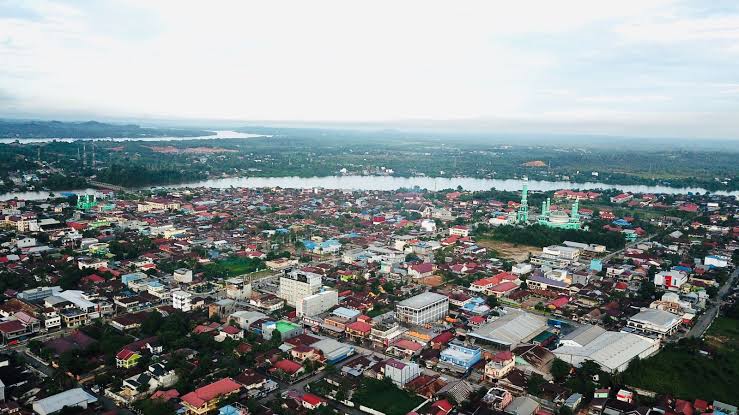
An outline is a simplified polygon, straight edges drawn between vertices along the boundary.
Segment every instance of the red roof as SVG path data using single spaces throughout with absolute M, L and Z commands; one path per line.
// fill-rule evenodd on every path
M 371 325 L 365 322 L 359 321 L 357 321 L 347 325 L 347 329 L 359 332 L 368 333 L 371 331 L 372 327 Z
M 498 292 L 506 292 L 511 291 L 519 287 L 518 286 L 518 285 L 510 281 L 505 281 L 490 288 L 491 291 Z
M 450 331 L 446 331 L 441 333 L 432 339 L 431 338 L 431 343 L 436 344 L 445 344 L 452 340 L 454 338 L 454 334 Z
M 305 393 L 302 397 L 303 401 L 313 406 L 321 405 L 322 401 L 318 396 L 310 393 Z
M 229 394 L 239 390 L 242 386 L 230 378 L 225 378 L 197 389 L 183 396 L 181 400 L 196 408 L 203 406 L 207 402 L 212 400 L 219 396 Z
M 284 359 L 275 363 L 273 367 L 275 369 L 279 369 L 289 374 L 294 374 L 303 367 L 299 364 L 290 360 Z
M 220 330 L 226 333 L 226 334 L 233 335 L 238 334 L 241 330 L 233 326 L 229 325 L 225 327 Z
M 423 347 L 418 343 L 410 340 L 405 339 L 401 339 L 394 344 L 394 346 L 400 348 L 414 351 L 414 352 L 419 350 Z
M 25 330 L 26 328 L 20 321 L 16 320 L 11 320 L 4 322 L 0 323 L 0 332 L 7 333 L 13 333 Z
M 116 354 L 116 359 L 121 360 L 127 360 L 133 356 L 136 353 L 128 349 L 123 349 Z
M 512 352 L 508 351 L 502 351 L 497 353 L 493 356 L 493 360 L 497 362 L 501 362 L 506 361 L 513 359 L 513 355 Z

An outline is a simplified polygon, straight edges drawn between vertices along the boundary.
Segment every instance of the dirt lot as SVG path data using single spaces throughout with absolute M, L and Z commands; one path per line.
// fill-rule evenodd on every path
M 478 245 L 490 249 L 497 251 L 501 256 L 502 258 L 511 259 L 517 261 L 523 261 L 527 259 L 529 253 L 535 254 L 541 252 L 541 248 L 523 245 L 517 245 L 512 243 L 485 239 L 478 240 Z

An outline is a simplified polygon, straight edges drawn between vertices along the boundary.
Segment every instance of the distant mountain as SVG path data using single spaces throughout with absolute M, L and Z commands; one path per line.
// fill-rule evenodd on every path
M 165 137 L 169 136 L 182 137 L 192 137 L 213 135 L 217 133 L 212 131 L 193 129 L 159 128 L 148 128 L 133 124 L 110 124 L 93 121 L 81 122 L 39 121 L 24 121 L 0 120 L 0 138 L 77 138 L 81 139 L 90 138 L 124 138 Z

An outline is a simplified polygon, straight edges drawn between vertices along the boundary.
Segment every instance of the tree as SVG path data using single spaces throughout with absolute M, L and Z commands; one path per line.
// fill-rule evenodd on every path
M 527 382 L 527 390 L 530 394 L 535 395 L 540 393 L 541 389 L 546 382 L 542 375 L 534 372 Z
M 499 306 L 499 301 L 497 296 L 493 295 L 489 295 L 486 300 L 486 304 L 491 308 L 495 308 Z
M 570 371 L 570 365 L 558 358 L 557 358 L 552 362 L 551 373 L 554 379 L 558 382 L 563 381 L 568 375 Z

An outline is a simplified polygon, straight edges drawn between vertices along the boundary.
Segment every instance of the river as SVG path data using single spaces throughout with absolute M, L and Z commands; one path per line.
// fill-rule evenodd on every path
M 466 190 L 477 191 L 494 189 L 509 191 L 520 191 L 524 182 L 520 179 L 439 178 L 425 177 L 359 176 L 326 176 L 324 177 L 241 177 L 213 179 L 175 185 L 158 187 L 175 189 L 189 187 L 232 188 L 230 187 L 254 188 L 275 187 L 304 189 L 309 188 L 343 189 L 350 190 L 392 190 L 416 187 L 433 191 L 461 187 Z M 615 185 L 596 182 L 576 183 L 561 181 L 541 181 L 533 180 L 528 182 L 528 189 L 534 191 L 550 191 L 562 189 L 594 190 L 599 189 L 617 189 L 624 192 L 637 193 L 673 194 L 706 193 L 704 188 L 676 188 L 665 186 L 633 185 Z M 42 200 L 48 198 L 49 192 L 40 191 L 36 192 L 22 192 L 0 194 L 0 200 L 7 200 L 15 198 L 26 200 Z M 80 190 L 56 191 L 56 195 L 66 192 L 77 193 L 93 193 L 95 189 L 82 189 Z M 739 191 L 727 192 L 723 190 L 710 193 L 739 197 Z
M 225 139 L 228 138 L 245 138 L 270 137 L 267 135 L 244 133 L 227 130 L 216 130 L 214 135 L 190 137 L 129 137 L 107 138 L 19 138 L 4 138 L 0 139 L 0 143 L 7 144 L 17 142 L 24 144 L 43 143 L 56 141 L 59 142 L 91 141 L 110 141 L 114 142 L 131 141 L 174 141 L 197 140 Z

